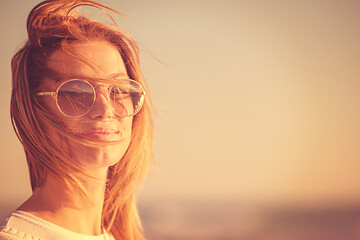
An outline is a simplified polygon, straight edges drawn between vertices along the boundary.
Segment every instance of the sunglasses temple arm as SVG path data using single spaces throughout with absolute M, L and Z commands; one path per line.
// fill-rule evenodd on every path
M 37 94 L 35 95 L 40 96 L 50 96 L 48 95 L 52 96 L 55 96 L 56 94 L 56 92 L 37 92 Z

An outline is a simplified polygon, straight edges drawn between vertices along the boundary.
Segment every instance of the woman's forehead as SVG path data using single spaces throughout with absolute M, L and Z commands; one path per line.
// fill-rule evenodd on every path
M 90 77 L 108 77 L 115 74 L 127 75 L 125 64 L 118 50 L 114 46 L 107 42 L 103 41 L 94 41 L 90 42 L 72 42 L 66 50 L 60 49 L 53 52 L 48 59 L 47 63 L 47 67 L 53 71 L 67 75 L 78 75 Z

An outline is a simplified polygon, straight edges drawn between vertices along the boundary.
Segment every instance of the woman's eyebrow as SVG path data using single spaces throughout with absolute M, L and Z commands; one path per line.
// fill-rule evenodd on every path
M 49 77 L 57 82 L 59 81 L 71 79 L 76 79 L 74 78 L 80 79 L 84 79 L 89 78 L 89 77 L 82 74 L 72 73 L 62 73 L 57 71 L 51 70 L 50 70 L 48 74 Z
M 64 74 L 58 72 L 50 69 L 48 71 L 48 75 L 47 73 L 48 77 L 49 77 L 57 82 L 63 80 L 64 78 Z
M 124 77 L 128 78 L 128 75 L 124 73 L 116 73 L 111 75 L 110 74 L 110 78 L 114 78 L 112 79 L 120 77 Z
M 60 81 L 68 79 L 72 79 L 76 78 L 81 79 L 94 78 L 82 74 L 72 73 L 67 73 L 69 74 L 64 73 L 60 73 L 52 70 L 51 72 L 50 70 L 48 76 L 56 81 Z M 116 74 L 111 74 L 108 78 L 112 79 L 119 78 L 129 78 L 127 74 L 125 73 L 114 73 Z

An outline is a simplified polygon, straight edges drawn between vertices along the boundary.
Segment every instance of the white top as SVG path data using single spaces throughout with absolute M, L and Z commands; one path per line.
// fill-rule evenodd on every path
M 33 215 L 23 211 L 15 210 L 7 217 L 0 223 L 0 240 L 18 240 L 22 239 L 31 240 L 115 240 L 112 235 L 105 231 L 100 235 L 94 236 L 77 233 L 66 229 Z

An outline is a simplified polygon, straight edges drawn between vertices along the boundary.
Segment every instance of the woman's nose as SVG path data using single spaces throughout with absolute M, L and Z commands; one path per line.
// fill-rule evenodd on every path
M 96 96 L 95 101 L 92 107 L 89 112 L 88 116 L 91 118 L 100 118 L 98 119 L 114 117 L 115 114 L 112 107 L 110 100 L 106 91 L 101 91 L 100 89 L 96 89 Z

